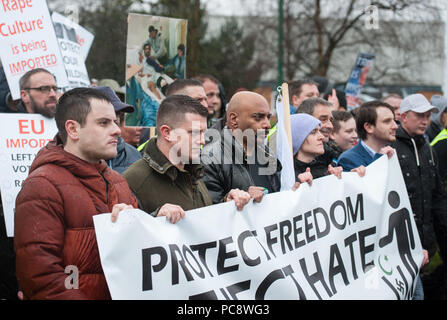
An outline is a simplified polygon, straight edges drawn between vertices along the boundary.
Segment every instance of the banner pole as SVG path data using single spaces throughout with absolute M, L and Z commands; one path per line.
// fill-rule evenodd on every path
M 288 144 L 290 149 L 290 155 L 291 153 L 293 158 L 292 138 L 291 131 L 290 117 L 289 96 L 288 85 L 286 82 L 282 84 L 283 110 L 284 120 L 284 127 L 286 132 Z

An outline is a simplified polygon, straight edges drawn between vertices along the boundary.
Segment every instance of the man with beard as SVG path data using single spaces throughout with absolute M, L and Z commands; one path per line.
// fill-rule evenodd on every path
M 41 68 L 36 68 L 25 73 L 21 78 L 19 82 L 21 92 L 21 99 L 17 105 L 17 110 L 12 110 L 9 105 L 7 106 L 10 110 L 4 110 L 9 112 L 26 113 L 37 113 L 49 118 L 54 118 L 58 96 L 59 87 L 57 87 L 55 78 L 48 70 Z M 15 272 L 15 256 L 13 248 L 13 238 L 6 235 L 6 229 L 4 223 L 3 208 L 1 198 L 0 201 L 0 299 L 17 299 L 18 287 Z
M 37 113 L 49 118 L 54 118 L 58 96 L 59 89 L 57 86 L 55 77 L 47 70 L 42 68 L 36 68 L 25 73 L 21 78 L 19 82 L 21 98 L 21 101 L 18 106 L 18 113 Z
M 277 192 L 280 188 L 280 164 L 269 152 L 268 148 L 264 144 L 264 140 L 270 128 L 270 106 L 264 97 L 257 93 L 246 91 L 242 91 L 235 94 L 230 101 L 226 112 L 227 120 L 227 126 L 221 131 L 220 136 L 213 137 L 212 142 L 205 146 L 202 153 L 202 160 L 205 170 L 205 175 L 203 179 L 211 195 L 214 204 L 222 201 L 231 189 L 237 188 L 248 192 L 255 202 L 260 202 L 265 192 Z

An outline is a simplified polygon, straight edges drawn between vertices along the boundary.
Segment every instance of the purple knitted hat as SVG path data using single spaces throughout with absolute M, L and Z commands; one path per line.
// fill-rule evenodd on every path
M 319 120 L 312 116 L 304 113 L 300 113 L 298 114 L 294 114 L 290 117 L 292 137 L 293 155 L 296 155 L 299 150 L 309 134 L 317 127 L 322 124 Z

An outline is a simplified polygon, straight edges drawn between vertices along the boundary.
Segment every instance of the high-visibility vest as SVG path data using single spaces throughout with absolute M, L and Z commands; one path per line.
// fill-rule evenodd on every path
M 438 142 L 442 140 L 447 139 L 447 129 L 445 129 L 441 131 L 433 140 L 430 144 L 431 147 L 432 145 L 432 147 Z
M 269 132 L 267 136 L 267 143 L 269 143 L 269 140 L 272 135 L 277 131 L 277 125 L 275 125 Z
M 144 149 L 146 145 L 149 141 L 148 139 L 146 142 L 145 142 L 139 146 L 138 146 L 137 150 L 140 152 Z

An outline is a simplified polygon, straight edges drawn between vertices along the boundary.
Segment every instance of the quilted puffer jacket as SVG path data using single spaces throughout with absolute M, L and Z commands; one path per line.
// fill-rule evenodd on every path
M 63 150 L 62 145 L 52 141 L 39 151 L 31 166 L 29 175 L 16 199 L 15 230 L 16 269 L 18 281 L 26 299 L 110 299 L 110 295 L 101 265 L 92 216 L 97 214 L 111 212 L 113 206 L 118 203 L 125 203 L 137 207 L 136 201 L 123 177 L 109 168 L 104 161 L 96 164 L 89 163 Z M 74 275 L 72 267 L 65 274 L 66 266 L 74 266 L 79 270 L 79 289 L 70 289 L 70 281 L 69 277 Z

